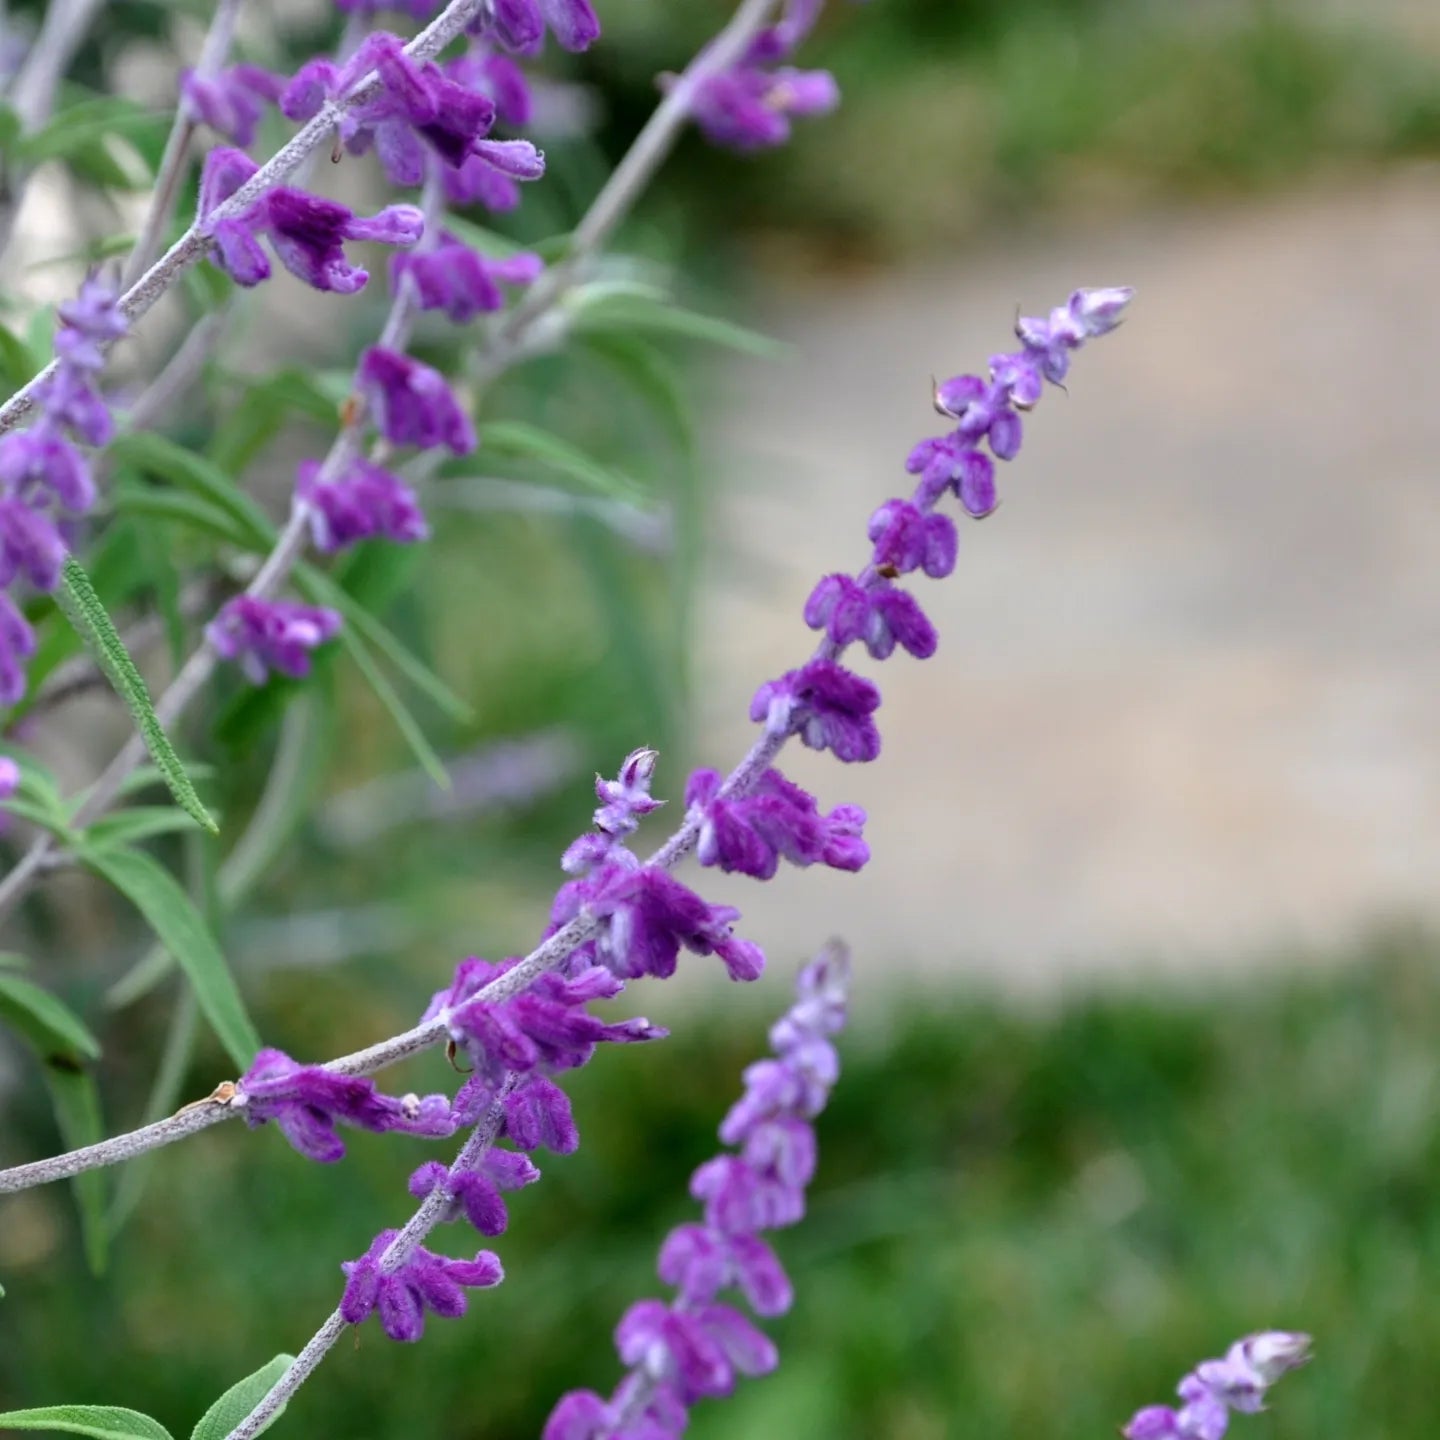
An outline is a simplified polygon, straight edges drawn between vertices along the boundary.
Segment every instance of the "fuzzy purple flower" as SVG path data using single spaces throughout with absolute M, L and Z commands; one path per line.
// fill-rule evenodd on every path
M 563 49 L 573 52 L 585 51 L 600 35 L 599 21 L 589 0 L 493 0 L 472 27 L 481 36 L 494 39 L 512 51 L 528 56 L 540 52 L 547 28 Z
M 1125 1440 L 1221 1440 L 1228 1428 L 1230 1412 L 1254 1413 L 1264 1408 L 1265 1391 L 1280 1378 L 1310 1359 L 1310 1336 L 1296 1332 L 1271 1331 L 1254 1334 L 1232 1344 L 1223 1359 L 1207 1360 L 1182 1379 L 1178 1388 L 1181 1406 L 1153 1405 L 1139 1410 L 1121 1432 Z
M 862 834 L 866 816 L 862 808 L 845 804 L 822 816 L 815 798 L 774 769 L 767 770 L 747 795 L 723 799 L 719 794 L 722 776 L 712 769 L 693 771 L 686 788 L 686 808 L 704 812 L 696 850 L 700 863 L 766 880 L 774 877 L 781 857 L 800 867 L 821 863 L 839 870 L 858 871 L 868 861 L 870 853 Z
M 476 1163 L 474 1168 L 456 1171 L 439 1162 L 427 1162 L 411 1174 L 409 1192 L 419 1200 L 441 1187 L 449 1197 L 446 1219 L 453 1220 L 463 1217 L 482 1235 L 495 1236 L 505 1232 L 508 1216 L 502 1193 L 532 1184 L 540 1178 L 540 1172 L 526 1155 L 491 1146 Z
M 909 501 L 893 498 L 874 512 L 869 523 L 868 534 L 874 545 L 872 564 L 898 574 L 906 574 L 920 568 L 931 578 L 943 578 L 953 571 L 957 557 L 958 537 L 955 525 L 947 516 L 933 512 L 925 513 Z
M 776 1057 L 762 1064 L 792 1073 L 791 1085 L 752 1079 L 759 1066 L 746 1071 L 747 1093 L 722 1126 L 722 1139 L 744 1145 L 742 1156 L 724 1155 L 699 1168 L 691 1192 L 705 1201 L 705 1222 L 682 1224 L 663 1242 L 658 1263 L 659 1277 L 676 1291 L 673 1301 L 640 1300 L 626 1312 L 615 1332 L 617 1351 L 630 1372 L 608 1400 L 588 1390 L 562 1396 L 547 1422 L 542 1440 L 618 1440 L 622 1437 L 671 1440 L 685 1431 L 689 1408 L 699 1399 L 732 1394 L 738 1377 L 768 1374 L 779 1362 L 774 1344 L 738 1310 L 716 1299 L 724 1290 L 737 1289 L 759 1316 L 777 1316 L 789 1309 L 794 1293 L 778 1257 L 757 1231 L 791 1223 L 803 1213 L 803 1189 L 814 1172 L 815 1144 L 809 1121 L 819 1111 L 839 1069 L 828 1039 L 843 1024 L 849 975 L 848 958 L 837 945 L 800 973 L 795 1006 L 771 1029 Z M 829 1055 L 816 1072 L 815 1056 Z
M 347 1278 L 339 1312 L 347 1324 L 359 1324 L 377 1310 L 386 1334 L 395 1341 L 412 1342 L 422 1337 L 426 1310 L 443 1318 L 459 1318 L 467 1309 L 466 1289 L 494 1287 L 504 1278 L 500 1259 L 492 1252 L 482 1250 L 471 1260 L 459 1260 L 437 1255 L 418 1245 L 412 1248 L 396 1266 L 385 1265 L 385 1254 L 400 1232 L 392 1229 L 380 1232 L 363 1257 L 341 1264 Z
M 398 476 L 378 465 L 358 458 L 338 477 L 323 481 L 320 461 L 302 460 L 297 471 L 296 493 L 309 507 L 308 516 L 313 543 L 320 553 L 333 553 L 377 536 L 398 543 L 412 543 L 428 538 L 428 527 L 413 491 Z
M 248 148 L 254 139 L 266 104 L 278 103 L 286 83 L 284 78 L 255 65 L 240 63 L 207 75 L 191 68 L 182 69 L 180 80 L 181 103 L 187 115 L 195 122 L 207 125 L 240 149 Z
M 236 1102 L 251 1128 L 273 1120 L 298 1152 L 325 1164 L 339 1160 L 346 1152 L 335 1126 L 341 1122 L 376 1133 L 401 1132 L 440 1139 L 453 1133 L 455 1126 L 449 1101 L 442 1095 L 392 1097 L 379 1092 L 370 1078 L 338 1074 L 322 1067 L 299 1064 L 278 1049 L 260 1050 L 246 1074 L 238 1081 Z
M 874 659 L 888 658 L 898 643 L 918 659 L 933 656 L 938 642 L 936 631 L 913 596 L 881 579 L 868 586 L 840 573 L 823 577 L 809 596 L 804 611 L 805 622 L 813 629 L 824 629 L 832 644 L 842 648 L 857 641 L 863 642 Z
M 517 180 L 537 180 L 544 172 L 543 156 L 527 140 L 495 141 L 486 138 L 497 117 L 496 103 L 485 91 L 467 84 L 468 72 L 448 70 L 433 62 L 415 63 L 398 37 L 381 31 L 369 35 L 345 64 L 338 66 L 323 58 L 309 62 L 296 74 L 279 101 L 283 114 L 294 120 L 309 120 L 328 102 L 341 102 L 359 81 L 373 70 L 381 79 L 380 93 L 362 104 L 347 106 L 338 123 L 340 138 L 351 153 L 362 154 L 373 148 L 388 178 L 396 185 L 417 186 L 425 179 L 427 150 L 452 170 L 475 160 Z
M 438 371 L 402 353 L 373 345 L 364 353 L 356 374 L 357 386 L 369 406 L 378 431 L 394 445 L 413 445 L 421 450 L 442 445 L 458 456 L 476 448 L 477 439 L 472 423 L 460 405 L 444 376 Z
M 20 787 L 22 776 L 18 764 L 12 757 L 0 755 L 0 803 L 14 796 Z
M 222 146 L 207 154 L 200 187 L 199 220 L 214 242 L 216 263 L 243 287 L 259 284 L 273 273 L 259 237 L 267 234 L 276 255 L 290 272 L 317 290 L 347 295 L 362 289 L 369 273 L 348 263 L 342 242 L 357 240 L 404 246 L 415 244 L 423 235 L 424 218 L 416 206 L 392 205 L 370 217 L 358 216 L 342 204 L 287 186 L 277 186 L 263 193 L 237 215 L 215 222 L 211 213 L 255 174 L 258 167 L 241 151 Z
M 527 286 L 536 280 L 544 268 L 539 256 L 523 252 L 504 258 L 490 258 L 468 247 L 448 232 L 442 232 L 436 245 L 421 252 L 391 258 L 391 288 L 397 293 L 403 277 L 409 275 L 417 293 L 419 309 L 443 311 L 453 323 L 464 323 L 483 313 L 498 311 L 507 303 L 502 285 Z
M 810 749 L 829 749 L 843 762 L 873 761 L 880 752 L 880 736 L 872 718 L 881 701 L 878 689 L 870 682 L 828 659 L 816 659 L 760 687 L 751 703 L 750 716 L 773 734 L 797 734 Z
M 255 684 L 264 684 L 272 670 L 296 679 L 307 677 L 311 667 L 311 652 L 340 633 L 341 617 L 335 610 L 285 601 L 269 601 L 242 594 L 229 601 L 205 630 L 207 639 L 221 658 L 237 662 L 248 679 Z

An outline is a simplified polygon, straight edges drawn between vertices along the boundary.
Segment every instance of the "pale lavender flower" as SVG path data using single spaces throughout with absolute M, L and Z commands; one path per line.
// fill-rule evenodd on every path
M 312 652 L 339 633 L 342 618 L 335 610 L 292 602 L 263 600 L 243 594 L 229 601 L 205 630 L 207 638 L 220 658 L 237 662 L 248 679 L 255 684 L 264 684 L 272 670 L 293 678 L 304 678 L 310 673 Z
M 8 593 L 0 592 L 0 704 L 13 705 L 24 695 L 26 685 L 25 664 L 35 653 L 36 641 L 33 631 Z
M 284 78 L 255 65 L 240 63 L 207 75 L 189 67 L 180 72 L 180 92 L 182 107 L 193 121 L 207 125 L 236 146 L 245 150 L 254 140 L 266 104 L 278 103 L 286 83 Z
M 1139 1410 L 1121 1432 L 1125 1440 L 1221 1440 L 1228 1428 L 1230 1412 L 1254 1413 L 1264 1408 L 1265 1391 L 1280 1378 L 1310 1359 L 1310 1336 L 1298 1332 L 1268 1331 L 1249 1336 L 1231 1345 L 1224 1358 L 1204 1361 L 1178 1385 L 1181 1406 L 1153 1405 Z
M 793 1223 L 804 1213 L 803 1192 L 815 1169 L 815 1141 L 810 1122 L 820 1111 L 839 1072 L 830 1037 L 843 1025 L 849 977 L 848 956 L 836 945 L 800 973 L 795 1006 L 771 1030 L 776 1056 L 746 1070 L 746 1092 L 720 1127 L 723 1141 L 743 1147 L 740 1155 L 723 1155 L 701 1167 L 692 1179 L 691 1193 L 705 1201 L 705 1222 L 679 1225 L 661 1247 L 657 1273 L 676 1293 L 670 1302 L 639 1300 L 626 1313 L 614 1333 L 618 1355 L 631 1371 L 608 1400 L 588 1390 L 562 1396 L 547 1422 L 542 1440 L 672 1440 L 686 1429 L 689 1408 L 700 1399 L 731 1394 L 739 1377 L 767 1374 L 779 1363 L 774 1343 L 739 1311 L 716 1297 L 736 1289 L 759 1316 L 776 1316 L 788 1310 L 794 1293 L 778 1257 L 757 1232 Z
M 0 801 L 7 800 L 16 794 L 21 782 L 21 773 L 17 762 L 9 756 L 0 756 Z

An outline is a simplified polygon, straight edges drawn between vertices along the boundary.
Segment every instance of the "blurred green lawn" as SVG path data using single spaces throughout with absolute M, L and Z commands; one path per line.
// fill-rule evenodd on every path
M 1185 1368 L 1251 1328 L 1283 1325 L 1316 1333 L 1318 1360 L 1276 1392 L 1273 1414 L 1236 1424 L 1257 1437 L 1429 1439 L 1440 1416 L 1432 1372 L 1440 1321 L 1432 1296 L 1440 1255 L 1440 1148 L 1436 1132 L 1440 946 L 1397 936 L 1347 962 L 1165 1000 L 1119 994 L 1068 1003 L 1051 1016 L 1025 1016 L 996 1003 L 915 997 L 884 1015 L 858 1014 L 833 1105 L 821 1123 L 822 1162 L 809 1217 L 779 1244 L 799 1290 L 795 1311 L 778 1325 L 782 1370 L 697 1413 L 696 1437 L 1105 1437 L 1139 1404 L 1162 1399 Z M 224 1127 L 167 1153 L 103 1283 L 84 1275 L 63 1189 L 34 1194 L 7 1208 L 0 1246 L 5 1286 L 0 1395 L 9 1406 L 65 1400 L 122 1403 L 151 1412 L 182 1434 L 224 1385 L 307 1336 L 339 1294 L 339 1263 L 409 1212 L 403 1179 L 428 1149 L 394 1138 L 356 1137 L 348 1160 L 332 1169 L 301 1162 L 275 1133 Z M 764 1034 L 759 1006 L 705 1005 L 665 1044 L 604 1054 L 571 1084 L 585 1143 L 512 1204 L 512 1232 L 497 1241 L 509 1278 L 459 1322 L 433 1322 L 418 1348 L 390 1345 L 372 1323 L 342 1345 L 283 1420 L 282 1435 L 483 1437 L 533 1436 L 561 1388 L 614 1381 L 609 1331 L 627 1301 L 653 1291 L 653 1250 L 668 1225 L 689 1215 L 685 1178 L 712 1147 L 714 1123 Z M 765 984 L 777 1008 L 787 979 L 778 970 Z M 38 1102 L 28 1121 L 41 1145 L 47 1124 Z M 441 1242 L 455 1252 L 474 1242 L 456 1231 Z

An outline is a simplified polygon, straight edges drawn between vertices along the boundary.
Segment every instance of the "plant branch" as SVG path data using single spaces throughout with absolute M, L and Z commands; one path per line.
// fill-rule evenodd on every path
M 197 127 L 182 96 L 161 159 L 152 196 L 135 245 L 126 261 L 121 280 L 122 287 L 128 288 L 152 262 L 170 222 L 178 189 L 188 163 L 191 140 Z M 195 67 L 198 75 L 211 79 L 223 65 L 231 46 L 242 0 L 219 0 Z
M 124 292 L 117 303 L 122 314 L 132 323 L 147 314 L 183 272 L 203 258 L 211 245 L 209 230 L 216 222 L 241 214 L 263 193 L 286 179 L 311 154 L 330 141 L 338 121 L 351 108 L 372 101 L 383 85 L 374 71 L 338 102 L 330 102 L 225 202 L 215 208 L 207 218 L 205 228 L 194 224 Z M 445 10 L 404 48 L 407 54 L 419 62 L 432 59 L 463 31 L 485 0 L 452 0 Z M 54 360 L 0 406 L 0 435 L 10 430 L 35 407 L 37 393 L 58 368 Z
M 281 1377 L 244 1420 L 231 1431 L 225 1440 L 253 1440 L 297 1391 L 348 1327 L 338 1307 L 326 1320 Z M 436 1185 L 379 1259 L 379 1269 L 385 1274 L 397 1269 L 441 1221 L 452 1197 L 447 1185 Z M 502 1086 L 499 1093 L 463 1145 L 451 1168 L 453 1173 L 474 1168 L 499 1133 L 503 1117 L 503 1100 L 515 1082 L 512 1074 Z

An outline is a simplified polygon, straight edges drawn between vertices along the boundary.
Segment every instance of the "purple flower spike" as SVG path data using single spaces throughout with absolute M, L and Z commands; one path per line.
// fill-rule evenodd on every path
M 825 1097 L 806 1112 L 795 1108 L 806 1099 L 806 1084 L 788 1087 L 789 1105 L 777 1092 L 763 1117 L 757 1117 L 745 1139 L 745 1156 L 723 1155 L 701 1167 L 692 1180 L 692 1193 L 705 1204 L 705 1222 L 681 1224 L 663 1243 L 658 1262 L 659 1278 L 677 1291 L 671 1302 L 647 1298 L 632 1305 L 616 1327 L 615 1340 L 619 1358 L 631 1369 L 609 1400 L 589 1391 L 571 1391 L 554 1406 L 542 1440 L 616 1440 L 620 1437 L 671 1440 L 685 1432 L 689 1408 L 699 1399 L 732 1394 L 738 1377 L 769 1373 L 779 1363 L 775 1346 L 748 1318 L 716 1297 L 736 1288 L 759 1316 L 781 1315 L 792 1305 L 792 1288 L 773 1250 L 756 1232 L 798 1220 L 804 1209 L 803 1189 L 814 1171 L 815 1145 L 809 1121 Z M 804 1067 L 804 1055 L 842 1024 L 849 977 L 848 959 L 837 945 L 800 974 L 795 1005 L 775 1027 L 776 1057 L 764 1065 Z
M 277 104 L 286 84 L 283 78 L 254 65 L 236 64 L 207 77 L 188 67 L 181 72 L 180 91 L 183 107 L 191 119 L 208 126 L 242 149 L 247 148 L 254 140 L 266 103 Z
M 55 588 L 66 553 L 66 546 L 56 526 L 49 516 L 19 500 L 0 500 L 0 586 L 10 586 L 18 576 L 23 576 L 38 589 L 49 591 Z
M 341 1317 L 349 1324 L 358 1324 L 378 1310 L 385 1333 L 395 1341 L 414 1342 L 422 1336 L 426 1310 L 444 1318 L 459 1318 L 467 1309 L 466 1288 L 491 1288 L 504 1278 L 499 1258 L 490 1251 L 480 1251 L 469 1261 L 450 1259 L 416 1245 L 396 1267 L 386 1268 L 382 1257 L 400 1232 L 392 1229 L 380 1232 L 364 1256 L 341 1264 L 347 1278 L 340 1308 Z
M 357 383 L 372 410 L 377 428 L 390 442 L 424 449 L 442 445 L 458 456 L 475 449 L 478 440 L 473 427 L 441 373 L 402 353 L 374 346 L 365 352 L 357 372 Z
M 409 1191 L 417 1198 L 423 1198 L 442 1185 L 450 1196 L 448 1218 L 453 1220 L 463 1215 L 478 1232 L 488 1237 L 504 1233 L 509 1217 L 500 1191 L 518 1188 L 538 1180 L 540 1173 L 527 1157 L 512 1151 L 490 1149 L 473 1170 L 451 1171 L 439 1162 L 426 1162 L 410 1178 Z
M 206 629 L 206 637 L 221 658 L 239 663 L 244 674 L 256 685 L 265 683 L 272 669 L 297 680 L 310 674 L 312 651 L 339 633 L 342 617 L 334 610 L 285 601 L 266 601 L 242 594 L 228 602 Z
M 267 233 L 277 256 L 290 272 L 317 290 L 346 294 L 357 292 L 367 283 L 368 271 L 350 265 L 342 248 L 345 240 L 365 240 L 401 246 L 415 244 L 424 232 L 423 216 L 416 207 L 405 205 L 390 206 L 371 217 L 358 216 L 343 205 L 288 186 L 278 186 L 261 195 L 239 215 L 217 222 L 207 222 L 212 211 L 241 187 L 258 169 L 241 151 L 220 147 L 207 154 L 200 189 L 200 219 L 214 240 L 217 262 L 241 286 L 254 286 L 270 276 L 271 269 L 258 237 Z
M 1183 1404 L 1180 1408 L 1158 1405 L 1141 1408 L 1121 1432 L 1125 1440 L 1221 1440 L 1228 1428 L 1230 1412 L 1253 1413 L 1263 1410 L 1266 1390 L 1284 1375 L 1309 1360 L 1310 1337 L 1298 1332 L 1271 1331 L 1254 1334 L 1232 1344 L 1223 1359 L 1204 1361 L 1180 1381 L 1178 1392 Z
M 297 471 L 297 494 L 310 506 L 309 519 L 313 542 L 320 553 L 334 553 L 356 543 L 379 536 L 396 543 L 412 543 L 427 538 L 429 530 L 413 491 L 395 474 L 366 460 L 356 460 L 337 479 L 321 481 L 321 464 L 316 460 L 302 461 Z
M 236 1104 L 242 1105 L 247 1123 L 253 1128 L 273 1119 L 296 1150 L 314 1160 L 329 1163 L 339 1160 L 346 1150 L 335 1128 L 339 1121 L 377 1133 L 398 1131 L 442 1139 L 455 1129 L 448 1102 L 442 1095 L 391 1097 L 380 1093 L 370 1078 L 341 1075 L 317 1066 L 303 1066 L 276 1049 L 263 1049 L 238 1083 Z
M 443 311 L 453 323 L 465 323 L 479 314 L 501 310 L 507 301 L 501 284 L 526 285 L 533 283 L 544 269 L 539 256 L 523 252 L 504 259 L 491 259 L 464 245 L 448 232 L 443 232 L 438 245 L 422 253 L 393 256 L 391 263 L 391 286 L 397 293 L 402 277 L 409 274 L 415 286 L 421 309 Z
M 874 760 L 880 751 L 880 737 L 872 717 L 881 700 L 874 684 L 827 659 L 817 659 L 760 687 L 751 703 L 750 716 L 773 734 L 797 734 L 810 749 L 830 749 L 837 758 L 848 763 Z

